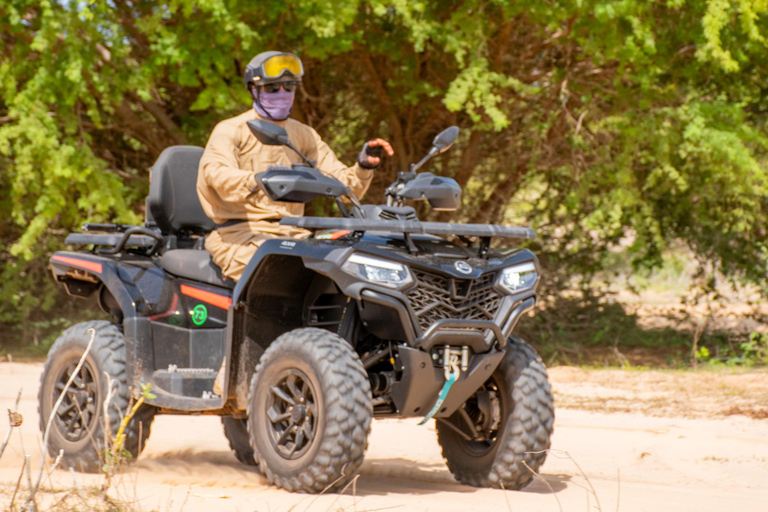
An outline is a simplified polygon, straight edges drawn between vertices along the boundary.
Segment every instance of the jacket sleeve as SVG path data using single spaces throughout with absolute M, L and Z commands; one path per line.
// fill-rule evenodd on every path
M 257 184 L 255 178 L 254 172 L 245 170 L 239 168 L 236 155 L 239 150 L 239 143 L 237 139 L 237 127 L 231 123 L 219 123 L 214 129 L 202 155 L 199 170 L 203 173 L 204 181 L 223 201 L 232 202 L 245 202 L 252 195 Z
M 312 128 L 311 133 L 314 139 L 314 143 L 317 149 L 317 167 L 324 173 L 336 178 L 350 188 L 355 195 L 360 199 L 368 189 L 373 179 L 373 170 L 363 169 L 357 163 L 351 167 L 348 167 L 340 161 L 328 145 L 323 141 L 318 133 Z

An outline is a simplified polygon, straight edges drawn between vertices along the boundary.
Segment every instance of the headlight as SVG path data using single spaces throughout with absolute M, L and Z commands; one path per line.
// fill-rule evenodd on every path
M 370 282 L 389 287 L 396 288 L 401 287 L 412 282 L 411 276 L 407 266 L 398 263 L 359 254 L 352 254 L 342 266 L 342 270 L 354 276 Z
M 509 291 L 515 293 L 531 288 L 535 285 L 538 275 L 533 262 L 528 262 L 504 269 L 501 276 L 500 284 Z

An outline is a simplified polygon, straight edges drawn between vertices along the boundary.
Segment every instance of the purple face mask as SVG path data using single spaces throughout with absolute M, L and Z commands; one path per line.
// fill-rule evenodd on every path
M 295 91 L 289 92 L 282 88 L 272 94 L 262 90 L 258 92 L 255 87 L 252 91 L 254 98 L 254 107 L 259 115 L 264 118 L 280 121 L 287 119 L 291 112 L 295 96 Z

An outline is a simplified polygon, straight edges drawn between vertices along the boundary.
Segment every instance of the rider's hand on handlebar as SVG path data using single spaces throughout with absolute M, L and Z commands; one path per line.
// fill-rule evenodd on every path
M 380 165 L 382 156 L 386 153 L 387 156 L 391 156 L 395 154 L 389 142 L 380 138 L 376 138 L 365 143 L 364 147 L 358 157 L 358 164 L 365 169 L 375 169 Z

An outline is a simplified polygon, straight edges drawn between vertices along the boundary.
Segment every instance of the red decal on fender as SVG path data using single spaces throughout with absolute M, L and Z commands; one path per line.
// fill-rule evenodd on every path
M 63 256 L 53 255 L 50 259 L 64 263 L 65 263 L 101 274 L 102 272 L 102 264 L 96 262 Z
M 232 299 L 228 297 L 186 285 L 181 285 L 181 292 L 185 295 L 205 302 L 226 310 L 232 305 Z

